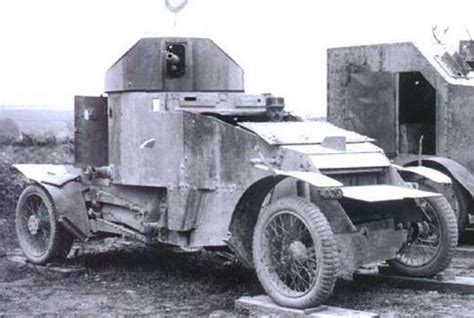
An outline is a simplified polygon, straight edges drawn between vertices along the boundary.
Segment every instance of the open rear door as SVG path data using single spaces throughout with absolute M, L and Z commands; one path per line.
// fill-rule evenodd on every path
M 74 119 L 75 125 L 75 165 L 80 167 L 91 166 L 102 166 L 108 164 L 108 127 L 107 104 L 107 97 L 75 96 L 75 115 Z
M 396 87 L 395 74 L 388 72 L 364 72 L 360 73 L 351 73 L 347 86 L 345 128 L 354 130 L 359 133 L 376 139 L 376 144 L 384 149 L 387 154 L 395 154 L 397 150 L 396 108 Z

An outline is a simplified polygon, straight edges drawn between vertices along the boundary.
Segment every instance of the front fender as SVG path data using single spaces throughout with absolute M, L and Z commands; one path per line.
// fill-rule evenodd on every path
M 439 184 L 452 184 L 451 178 L 447 175 L 437 170 L 424 166 L 409 166 L 403 167 L 394 165 L 397 170 L 403 177 L 409 179 L 407 180 L 427 179 Z
M 344 185 L 340 182 L 319 172 L 315 171 L 287 171 L 276 169 L 271 168 L 264 165 L 257 164 L 255 167 L 264 170 L 271 170 L 274 175 L 286 177 L 291 177 L 298 180 L 303 181 L 309 184 L 318 188 L 340 187 Z
M 441 171 L 448 174 L 462 186 L 469 194 L 474 199 L 474 175 L 465 167 L 459 163 L 453 160 L 447 158 L 439 157 L 426 157 L 422 159 L 422 165 Z M 411 166 L 416 164 L 416 162 L 409 162 L 404 165 Z

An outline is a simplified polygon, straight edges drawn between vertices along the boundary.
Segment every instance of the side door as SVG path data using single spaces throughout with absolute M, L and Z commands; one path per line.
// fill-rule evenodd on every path
M 107 97 L 79 96 L 75 96 L 74 102 L 75 104 L 75 114 L 74 118 L 75 128 L 74 141 L 75 149 L 75 164 L 82 167 L 89 166 L 100 166 L 108 164 L 108 128 L 107 105 Z

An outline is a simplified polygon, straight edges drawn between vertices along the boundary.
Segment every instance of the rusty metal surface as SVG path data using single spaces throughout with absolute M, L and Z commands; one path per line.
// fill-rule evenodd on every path
M 243 91 L 243 69 L 213 42 L 208 39 L 186 38 L 148 38 L 140 40 L 113 65 L 107 72 L 105 82 L 105 92 L 142 91 Z M 177 78 L 170 78 L 166 73 L 166 53 L 170 44 L 177 44 L 184 45 L 186 49 L 185 61 L 186 69 L 184 76 Z
M 98 166 L 107 165 L 108 161 L 108 132 L 107 99 L 106 97 L 75 96 L 74 102 L 75 104 L 75 110 L 74 121 L 75 125 L 74 140 L 74 145 L 75 165 L 82 167 L 89 166 Z

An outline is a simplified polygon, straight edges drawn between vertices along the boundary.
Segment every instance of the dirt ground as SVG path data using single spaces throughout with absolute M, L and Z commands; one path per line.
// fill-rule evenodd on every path
M 247 312 L 235 311 L 234 304 L 237 297 L 258 295 L 263 292 L 254 274 L 241 266 L 214 253 L 205 251 L 189 254 L 176 253 L 165 250 L 150 250 L 135 243 L 118 239 L 91 242 L 87 245 L 76 244 L 68 259 L 69 264 L 82 266 L 86 271 L 79 275 L 64 276 L 36 270 L 30 267 L 7 260 L 7 253 L 18 253 L 13 230 L 13 204 L 23 181 L 16 176 L 5 173 L 0 180 L 0 190 L 3 190 L 0 214 L 0 316 L 29 316 L 33 315 L 80 316 L 154 315 L 175 316 L 208 316 L 213 313 L 217 316 L 248 316 Z M 474 295 L 400 289 L 382 283 L 364 282 L 341 282 L 337 283 L 333 296 L 327 301 L 328 305 L 380 313 L 387 317 L 462 316 L 474 316 Z M 455 258 L 451 269 L 458 274 L 474 277 L 474 254 L 466 254 Z M 65 147 L 51 152 L 57 154 L 50 162 L 71 158 Z M 7 189 L 1 184 L 6 178 L 17 185 L 9 184 Z M 16 150 L 9 149 L 13 157 L 21 157 Z
M 43 271 L 39 272 L 29 267 L 8 260 L 5 256 L 0 258 L 0 316 L 61 315 L 98 315 L 105 316 L 128 315 L 207 316 L 212 313 L 224 316 L 245 316 L 249 313 L 234 310 L 234 301 L 240 296 L 261 294 L 262 290 L 254 274 L 235 263 L 213 253 L 204 251 L 191 254 L 183 254 L 167 251 L 152 251 L 136 244 L 121 240 L 108 239 L 91 243 L 87 247 L 75 246 L 75 256 L 70 256 L 68 263 L 83 266 L 86 272 L 68 277 Z M 341 307 L 376 312 L 386 316 L 414 317 L 433 316 L 474 316 L 474 295 L 465 295 L 432 291 L 418 291 L 394 288 L 386 284 L 367 282 L 341 282 L 337 284 L 333 295 L 326 304 Z M 474 275 L 474 258 L 456 258 L 454 265 L 455 270 L 462 270 L 466 274 Z M 9 248 L 10 253 L 15 251 Z

